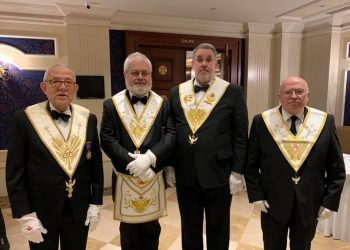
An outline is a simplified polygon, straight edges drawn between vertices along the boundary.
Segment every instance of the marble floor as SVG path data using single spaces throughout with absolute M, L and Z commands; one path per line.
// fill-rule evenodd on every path
M 259 213 L 254 208 L 248 201 L 246 192 L 243 192 L 233 197 L 231 209 L 231 223 L 230 250 L 263 250 L 262 235 L 260 225 Z M 113 205 L 110 193 L 107 191 L 104 197 L 104 203 L 102 211 L 102 217 L 100 223 L 95 231 L 89 234 L 87 250 L 116 250 L 120 249 L 119 226 L 119 222 L 112 219 L 113 209 Z M 173 188 L 167 190 L 167 198 L 168 216 L 160 219 L 162 229 L 159 250 L 181 250 L 180 218 L 177 203 L 176 190 Z M 20 227 L 17 221 L 11 218 L 11 210 L 3 204 L 0 204 L 4 215 L 7 229 L 8 238 L 11 245 L 11 250 L 25 250 L 29 249 L 26 240 L 21 236 Z M 324 237 L 321 233 L 317 233 L 312 245 L 312 250 L 350 250 L 350 243 L 339 240 L 335 240 L 331 237 Z

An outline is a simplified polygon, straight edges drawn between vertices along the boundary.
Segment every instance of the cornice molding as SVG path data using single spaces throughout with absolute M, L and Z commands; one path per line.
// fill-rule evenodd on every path
M 274 31 L 274 26 L 273 24 L 269 24 L 255 23 L 249 22 L 245 24 L 245 29 L 247 33 L 252 34 L 272 34 Z
M 341 27 L 338 27 L 327 26 L 313 30 L 311 30 L 304 32 L 303 37 L 305 38 L 309 38 L 317 36 L 326 35 L 332 35 L 332 33 L 338 33 L 343 31 Z
M 56 16 L 35 15 L 22 15 L 12 14 L 14 15 L 8 14 L 1 14 L 0 12 L 0 19 L 2 23 L 15 23 L 28 24 L 45 25 L 45 26 L 49 25 L 62 26 L 64 25 L 63 18 L 64 17 Z
M 227 22 L 212 21 L 196 19 L 169 17 L 151 15 L 147 15 L 135 13 L 130 13 L 119 11 L 117 11 L 112 18 L 111 27 L 115 29 L 119 29 L 144 31 L 165 32 L 187 34 L 210 35 L 225 37 L 232 37 L 243 38 L 245 32 L 243 24 Z
M 104 18 L 96 19 L 90 19 L 92 18 L 77 16 L 72 15 L 65 17 L 64 20 L 65 25 L 73 24 L 86 25 L 101 26 L 105 26 L 109 27 L 111 26 L 111 22 L 110 19 L 102 19 Z
M 274 28 L 274 32 L 277 33 L 302 33 L 304 29 L 304 24 L 301 22 L 300 21 L 296 22 L 286 21 L 282 21 L 282 22 L 275 24 Z

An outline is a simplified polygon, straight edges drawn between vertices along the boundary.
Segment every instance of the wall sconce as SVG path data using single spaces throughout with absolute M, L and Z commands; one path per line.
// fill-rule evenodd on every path
M 8 63 L 5 62 L 1 62 L 0 60 L 0 78 L 5 81 L 9 80 L 10 76 L 9 67 Z

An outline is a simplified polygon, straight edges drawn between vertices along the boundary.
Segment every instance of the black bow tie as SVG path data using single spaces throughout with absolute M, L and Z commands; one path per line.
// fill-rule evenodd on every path
M 55 120 L 59 119 L 59 118 L 65 122 L 69 122 L 67 121 L 69 120 L 71 116 L 67 114 L 58 112 L 59 111 L 53 110 L 52 109 L 51 114 L 52 118 Z
M 202 86 L 198 85 L 194 85 L 194 92 L 197 93 L 201 91 L 202 91 L 206 92 L 209 87 L 209 84 Z
M 133 104 L 137 104 L 135 103 L 140 102 L 144 104 L 144 106 L 147 102 L 148 98 L 147 96 L 142 97 L 132 96 L 131 99 L 131 103 Z

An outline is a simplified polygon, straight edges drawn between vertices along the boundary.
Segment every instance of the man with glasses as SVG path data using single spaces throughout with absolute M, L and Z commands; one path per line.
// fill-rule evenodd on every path
M 24 236 L 28 239 L 31 250 L 53 250 L 59 248 L 63 250 L 81 250 L 86 249 L 88 230 L 93 231 L 99 222 L 103 193 L 103 174 L 102 159 L 97 130 L 97 118 L 85 108 L 72 103 L 74 97 L 79 87 L 75 82 L 75 73 L 64 64 L 58 64 L 49 67 L 45 72 L 43 82 L 40 83 L 40 87 L 47 97 L 48 101 L 27 107 L 24 111 L 18 112 L 15 117 L 11 135 L 9 139 L 6 167 L 6 176 L 7 188 L 13 216 L 21 223 Z
M 175 185 L 174 171 L 175 168 L 177 194 L 181 218 L 182 242 L 182 248 L 186 250 L 203 249 L 203 218 L 205 214 L 207 250 L 223 250 L 229 248 L 230 232 L 230 210 L 232 195 L 242 190 L 242 174 L 245 160 L 248 126 L 247 110 L 240 87 L 225 81 L 215 76 L 215 71 L 217 63 L 217 53 L 214 46 L 206 42 L 197 46 L 194 51 L 192 68 L 195 74 L 194 78 L 171 89 L 170 108 L 172 120 L 176 129 L 176 153 L 174 169 L 170 166 L 165 169 L 167 183 L 171 186 Z
M 253 121 L 249 137 L 247 164 L 244 172 L 249 199 L 261 212 L 261 224 L 265 250 L 279 250 L 286 249 L 288 231 L 289 229 L 290 250 L 311 250 L 311 242 L 315 234 L 317 220 L 325 219 L 338 209 L 341 193 L 345 178 L 345 171 L 342 153 L 336 132 L 333 116 L 321 111 L 307 106 L 310 94 L 307 82 L 301 78 L 293 75 L 282 82 L 278 94 L 281 105 L 256 116 Z
M 161 228 L 157 219 L 166 215 L 165 187 L 163 179 L 162 171 L 167 155 L 171 152 L 174 136 L 174 129 L 167 128 L 168 102 L 152 91 L 152 66 L 150 60 L 143 54 L 136 52 L 128 56 L 124 63 L 124 74 L 126 89 L 116 94 L 104 102 L 100 135 L 101 139 L 101 146 L 105 153 L 111 158 L 117 177 L 117 183 L 113 174 L 114 218 L 121 221 L 120 226 L 120 238 L 122 250 L 136 250 L 141 249 L 154 250 L 158 249 Z

